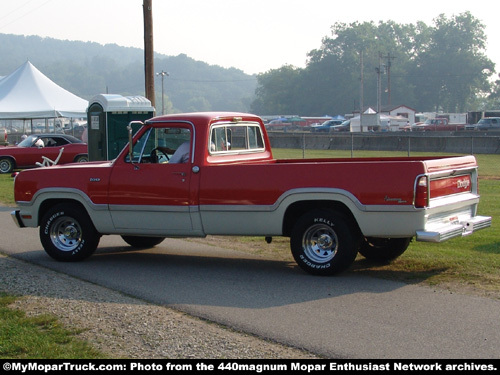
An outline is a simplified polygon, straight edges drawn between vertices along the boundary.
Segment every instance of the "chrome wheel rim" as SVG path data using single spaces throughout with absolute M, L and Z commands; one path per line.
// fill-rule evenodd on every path
M 64 251 L 72 251 L 78 248 L 82 241 L 82 230 L 78 222 L 71 218 L 66 216 L 62 216 L 64 217 L 57 218 L 51 227 L 50 232 L 50 237 L 52 242 L 59 250 Z
M 305 255 L 313 262 L 318 263 L 326 263 L 334 258 L 338 249 L 338 238 L 334 230 L 330 226 L 323 224 L 317 224 L 310 227 L 304 234 L 302 244 Z
M 3 159 L 5 160 L 0 160 L 0 172 L 5 173 L 7 173 L 11 168 L 11 164 L 9 160 L 7 160 Z

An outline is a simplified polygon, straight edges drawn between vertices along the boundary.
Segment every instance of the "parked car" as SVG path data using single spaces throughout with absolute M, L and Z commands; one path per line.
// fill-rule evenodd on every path
M 332 126 L 339 125 L 342 123 L 342 120 L 328 120 L 321 123 L 312 124 L 310 127 L 311 132 L 329 132 Z
M 480 120 L 479 120 L 477 124 L 471 125 L 466 126 L 466 130 L 477 130 L 481 131 L 494 130 L 500 130 L 500 117 L 486 117 Z
M 265 125 L 266 129 L 269 131 L 278 131 L 285 130 L 285 132 L 287 128 L 291 128 L 292 124 L 289 120 L 284 118 L 279 118 L 281 119 L 276 119 L 271 121 Z
M 350 130 L 350 120 L 346 120 L 346 121 L 341 122 L 341 124 L 333 125 L 335 126 L 330 127 L 330 132 L 334 132 L 345 131 L 349 132 Z
M 410 125 L 408 122 L 404 127 L 400 128 L 400 130 L 405 132 L 418 131 L 420 126 L 421 126 L 425 123 L 423 122 L 417 122 Z
M 76 162 L 83 162 L 88 161 L 88 153 L 87 144 L 72 136 L 63 134 L 34 134 L 29 136 L 15 146 L 9 146 L 0 148 L 0 173 L 10 173 L 14 169 L 20 169 L 36 167 L 38 162 L 42 163 L 45 157 L 55 161 L 59 155 L 61 148 L 64 148 L 58 163 L 61 164 Z

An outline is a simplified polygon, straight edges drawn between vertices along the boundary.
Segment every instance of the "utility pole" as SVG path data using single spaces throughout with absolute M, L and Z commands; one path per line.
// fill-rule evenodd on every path
M 363 116 L 364 96 L 364 67 L 363 54 L 363 50 L 361 50 L 360 53 L 360 131 L 363 132 L 363 126 L 362 128 L 363 122 Z
M 381 62 L 381 58 L 382 56 L 380 52 L 379 53 L 379 58 L 378 67 L 375 68 L 377 75 L 377 113 L 381 113 L 381 75 L 383 74 L 383 70 Z
M 391 103 L 391 76 L 390 72 L 392 63 L 391 60 L 395 59 L 395 56 L 391 56 L 391 55 L 389 52 L 387 56 L 382 56 L 382 57 L 387 59 L 386 70 L 388 78 L 387 81 L 388 102 L 388 105 L 392 104 Z
M 156 73 L 157 76 L 161 76 L 162 84 L 162 92 L 161 96 L 162 104 L 162 115 L 166 114 L 165 113 L 164 104 L 164 78 L 165 76 L 169 76 L 169 73 L 162 70 L 160 73 Z
M 155 98 L 154 75 L 154 59 L 153 36 L 153 28 L 152 5 L 152 0 L 144 0 L 143 3 L 144 29 L 144 45 L 145 79 L 145 92 L 146 98 L 150 100 L 152 106 L 155 107 Z

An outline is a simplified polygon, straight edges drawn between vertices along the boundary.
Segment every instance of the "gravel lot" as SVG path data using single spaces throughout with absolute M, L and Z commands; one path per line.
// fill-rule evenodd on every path
M 12 307 L 24 310 L 29 315 L 44 314 L 48 313 L 59 317 L 60 322 L 69 328 L 78 328 L 83 330 L 78 337 L 91 343 L 97 349 L 105 353 L 108 358 L 155 359 L 167 358 L 232 359 L 265 359 L 320 358 L 310 353 L 271 342 L 193 317 L 166 307 L 154 305 L 118 292 L 41 267 L 0 254 L 0 290 L 16 295 L 23 296 L 14 303 Z

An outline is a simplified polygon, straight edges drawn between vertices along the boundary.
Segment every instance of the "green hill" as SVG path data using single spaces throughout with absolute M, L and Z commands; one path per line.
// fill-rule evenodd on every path
M 77 95 L 88 100 L 95 95 L 105 93 L 127 95 L 144 95 L 144 59 L 143 50 L 138 48 L 122 47 L 115 44 L 102 45 L 97 43 L 62 40 L 32 36 L 23 36 L 0 34 L 0 76 L 8 75 L 28 60 L 44 74 L 59 85 Z M 155 54 L 155 72 L 167 71 L 170 75 L 164 78 L 164 87 L 166 98 L 166 113 L 211 110 L 248 111 L 253 98 L 257 82 L 256 77 L 249 75 L 238 69 L 232 68 L 228 69 L 194 60 L 186 55 L 170 56 Z M 156 102 L 157 112 L 161 111 L 161 78 L 157 77 L 155 87 L 157 95 Z

